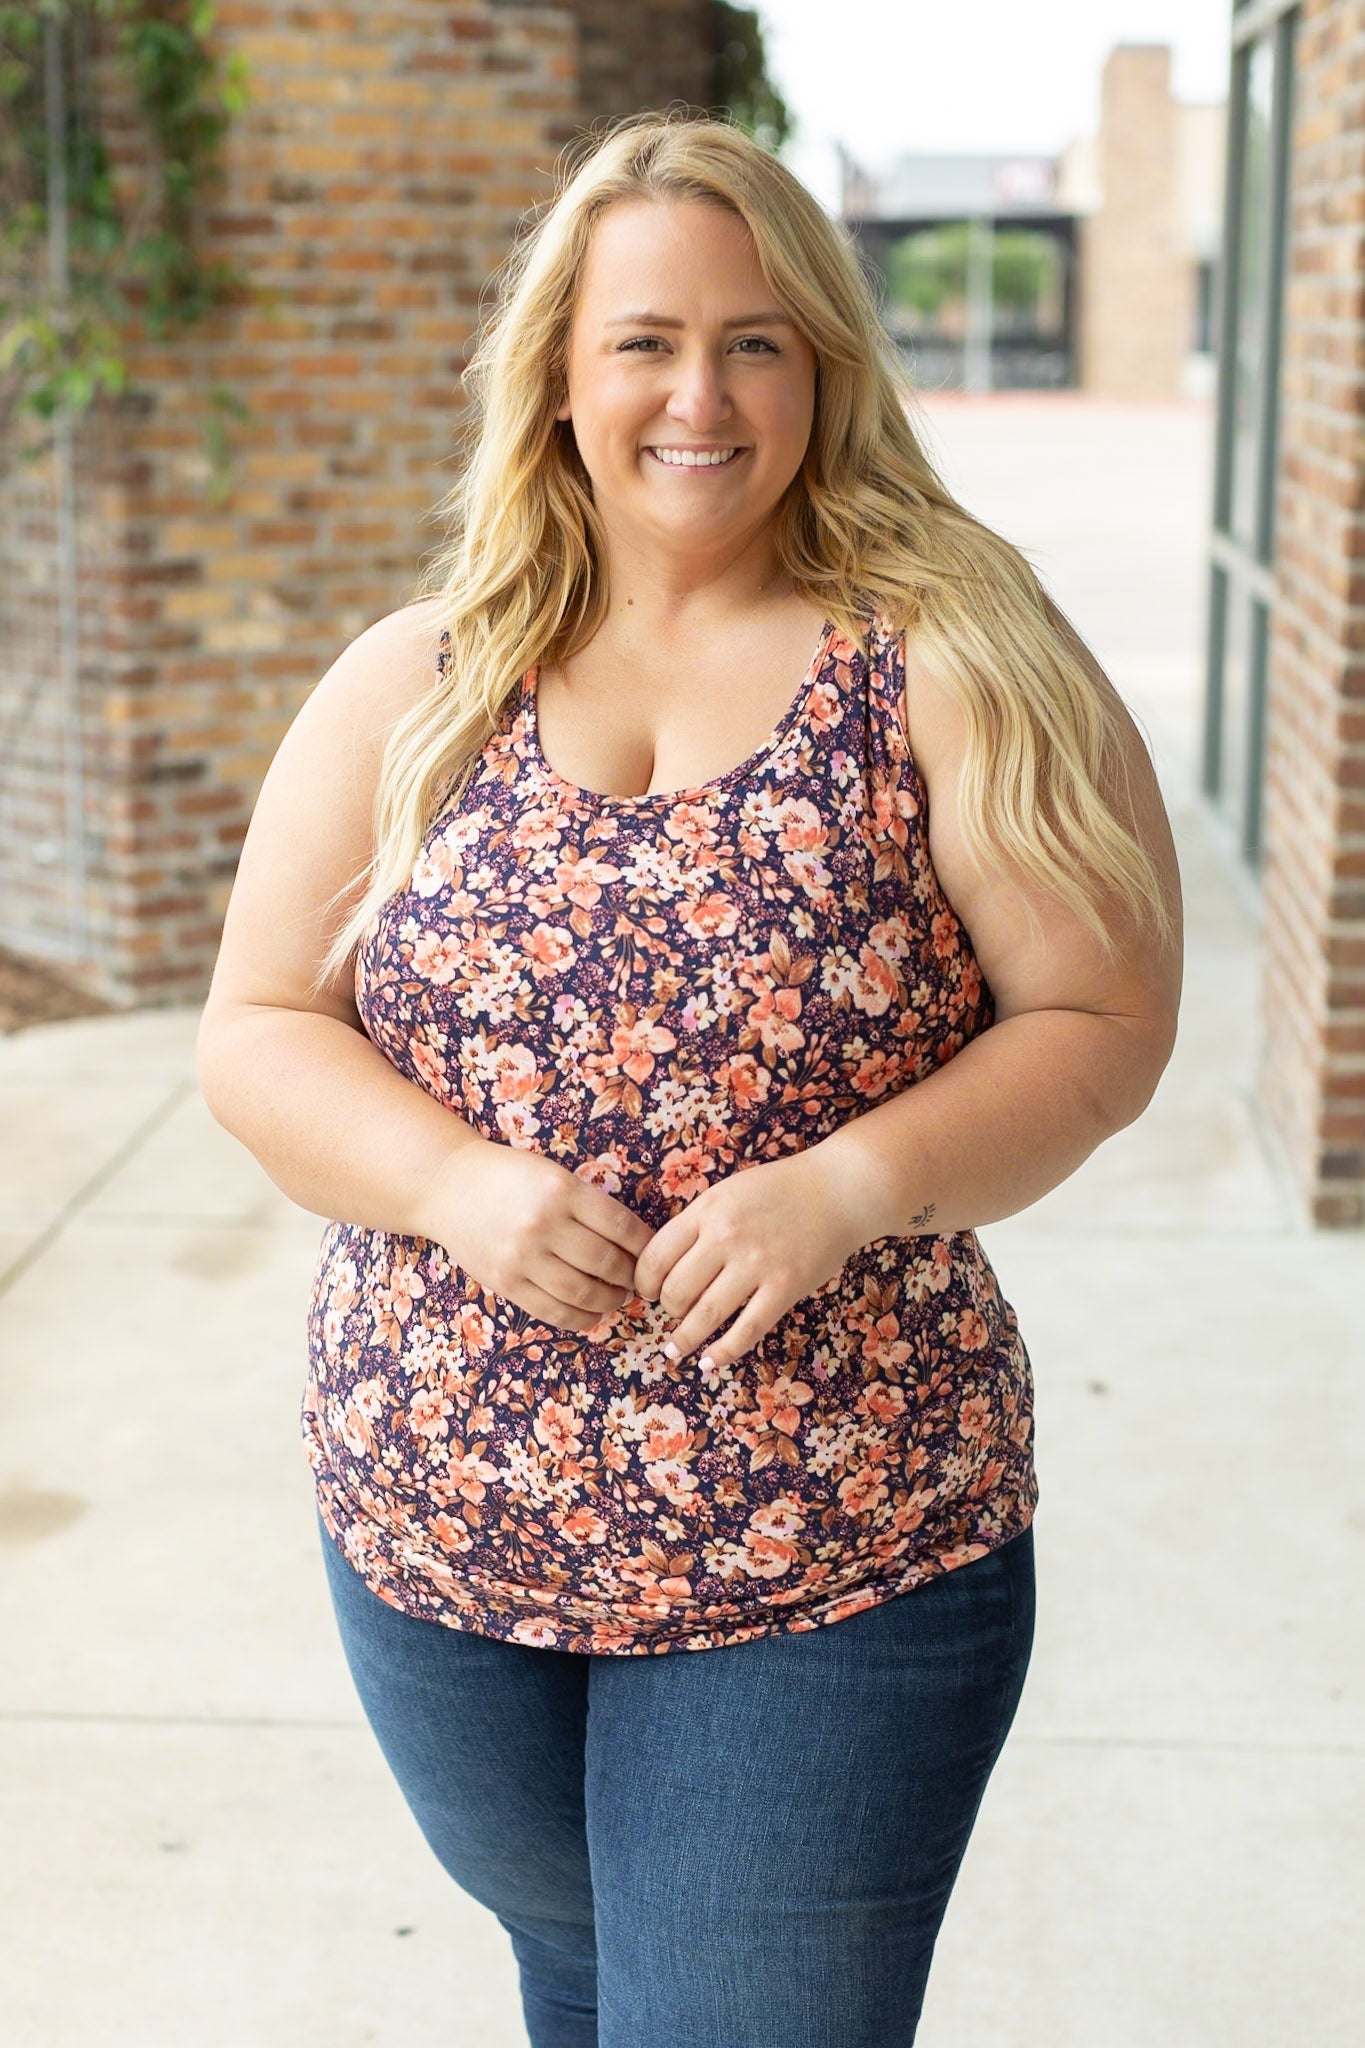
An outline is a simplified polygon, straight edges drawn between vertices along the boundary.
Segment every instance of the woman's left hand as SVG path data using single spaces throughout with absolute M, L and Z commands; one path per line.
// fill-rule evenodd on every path
M 874 1235 L 858 1184 L 822 1157 L 819 1143 L 792 1157 L 739 1170 L 704 1191 L 659 1229 L 635 1262 L 635 1291 L 643 1300 L 656 1300 L 678 1324 L 663 1348 L 668 1356 L 688 1356 L 742 1308 L 732 1327 L 704 1355 L 718 1369 L 727 1368 L 762 1339 L 786 1311 L 830 1278 Z

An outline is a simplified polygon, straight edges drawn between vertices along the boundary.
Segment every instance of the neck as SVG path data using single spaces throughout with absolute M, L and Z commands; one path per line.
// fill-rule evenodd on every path
M 790 598 L 793 582 L 778 560 L 771 522 L 735 547 L 660 550 L 638 535 L 620 534 L 608 528 L 606 572 L 612 619 L 663 631 L 683 629 L 690 623 L 750 614 Z

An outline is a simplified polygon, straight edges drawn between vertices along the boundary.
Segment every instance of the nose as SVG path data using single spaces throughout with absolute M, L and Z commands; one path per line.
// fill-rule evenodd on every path
M 666 405 L 667 416 L 699 432 L 707 432 L 722 424 L 730 415 L 732 408 L 726 388 L 723 358 L 720 362 L 707 350 L 682 351 L 677 360 L 677 370 Z

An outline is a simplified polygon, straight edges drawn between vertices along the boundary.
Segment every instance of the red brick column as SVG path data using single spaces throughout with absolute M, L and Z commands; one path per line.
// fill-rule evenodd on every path
M 1299 23 L 1280 429 L 1276 556 L 1277 595 L 1269 654 L 1265 812 L 1262 1050 L 1257 1092 L 1317 1224 L 1365 1225 L 1365 438 L 1365 231 L 1365 5 L 1362 0 L 1304 0 Z

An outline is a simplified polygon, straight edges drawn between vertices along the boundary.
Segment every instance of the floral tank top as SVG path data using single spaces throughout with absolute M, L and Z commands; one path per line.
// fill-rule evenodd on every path
M 643 1654 L 713 1647 L 830 1624 L 985 1554 L 1023 1531 L 1036 1507 L 1030 1362 L 1014 1314 L 973 1231 L 893 1235 L 870 1242 L 727 1371 L 663 1356 L 670 1317 L 634 1296 L 584 1334 L 545 1324 L 482 1286 L 433 1241 L 335 1221 L 324 1231 L 312 1287 L 303 1429 L 323 1524 L 374 1592 L 405 1613 L 497 1638 L 580 1653 Z M 515 691 L 464 792 L 436 815 L 409 878 L 361 935 L 354 984 L 364 1030 L 396 1069 L 494 1142 L 544 1152 L 659 1227 L 720 1177 L 799 1151 L 932 1073 L 995 1020 L 991 992 L 929 859 L 926 793 L 904 738 L 904 640 L 871 614 L 865 651 L 828 623 L 792 704 L 765 744 L 733 771 L 692 789 L 637 797 L 585 792 L 550 769 L 538 746 L 534 667 Z

